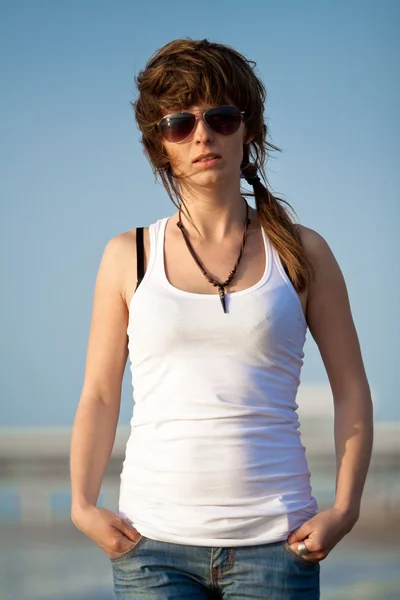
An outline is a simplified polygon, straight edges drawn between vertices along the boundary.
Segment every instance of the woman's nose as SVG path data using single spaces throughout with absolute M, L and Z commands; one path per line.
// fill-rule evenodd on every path
M 203 117 L 201 116 L 197 118 L 196 122 L 194 135 L 194 139 L 199 141 L 210 140 L 212 136 L 212 133 L 210 129 L 207 125 Z

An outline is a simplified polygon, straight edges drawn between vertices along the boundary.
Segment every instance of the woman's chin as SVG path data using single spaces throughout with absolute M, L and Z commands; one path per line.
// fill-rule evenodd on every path
M 194 173 L 192 177 L 189 179 L 193 184 L 206 186 L 211 185 L 226 185 L 228 181 L 232 182 L 232 175 L 223 170 L 211 169 L 203 169 Z

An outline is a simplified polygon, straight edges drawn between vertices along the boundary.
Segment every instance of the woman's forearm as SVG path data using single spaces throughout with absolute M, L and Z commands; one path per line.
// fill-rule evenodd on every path
M 114 443 L 119 413 L 119 403 L 109 404 L 100 399 L 86 397 L 81 399 L 77 412 L 73 428 L 71 441 L 70 464 L 72 499 L 72 520 L 75 521 L 83 509 L 89 506 L 96 506 L 105 470 L 109 460 Z
M 337 470 L 335 507 L 348 514 L 355 522 L 359 517 L 361 498 L 371 457 L 373 437 L 373 412 L 371 394 L 367 384 L 364 389 L 350 398 L 335 402 L 335 441 Z

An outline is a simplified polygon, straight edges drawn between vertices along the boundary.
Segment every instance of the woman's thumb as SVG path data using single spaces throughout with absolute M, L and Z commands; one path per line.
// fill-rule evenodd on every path
M 121 517 L 117 522 L 117 528 L 129 539 L 133 542 L 137 540 L 138 536 L 138 532 L 137 531 L 129 522 L 129 521 Z
M 309 526 L 306 525 L 308 524 L 303 524 L 303 525 L 289 535 L 288 540 L 287 540 L 289 544 L 300 542 L 307 538 L 311 532 L 312 531 Z

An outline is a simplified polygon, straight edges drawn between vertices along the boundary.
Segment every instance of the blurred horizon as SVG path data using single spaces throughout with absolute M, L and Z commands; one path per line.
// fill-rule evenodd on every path
M 107 556 L 94 542 L 73 527 L 70 519 L 71 497 L 69 474 L 69 428 L 32 431 L 0 430 L 0 523 L 2 534 L 0 538 L 0 597 L 5 600 L 23 599 L 30 600 L 112 600 L 111 571 Z M 398 537 L 400 530 L 399 496 L 400 486 L 400 425 L 392 422 L 390 427 L 377 426 L 374 452 L 363 496 L 360 518 L 353 530 L 346 536 L 321 565 L 321 592 L 324 600 L 392 600 L 396 600 L 400 582 L 399 577 Z M 336 467 L 333 432 L 330 427 L 330 418 L 304 416 L 302 437 L 311 474 L 312 492 L 321 510 L 331 507 L 334 500 Z M 120 474 L 130 427 L 125 426 L 118 429 L 113 451 L 104 477 L 98 504 L 113 511 L 117 510 Z

